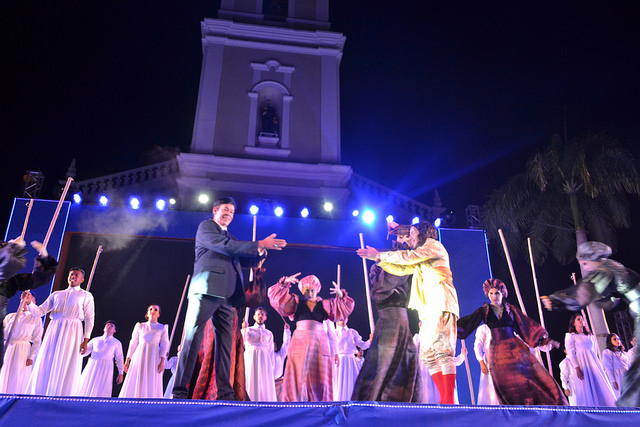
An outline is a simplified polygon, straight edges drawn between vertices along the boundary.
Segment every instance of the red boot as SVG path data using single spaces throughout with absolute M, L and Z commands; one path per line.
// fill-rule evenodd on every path
M 454 396 L 455 390 L 455 384 L 456 374 L 441 375 L 441 381 L 443 385 L 444 392 L 439 389 L 440 393 L 440 404 L 455 404 Z
M 442 372 L 438 372 L 436 373 L 431 375 L 432 380 L 436 386 L 437 389 L 440 396 L 440 403 L 442 403 L 442 396 L 443 396 L 445 392 Z

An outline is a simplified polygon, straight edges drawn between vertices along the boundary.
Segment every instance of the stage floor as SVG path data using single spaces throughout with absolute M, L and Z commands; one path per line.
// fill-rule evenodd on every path
M 164 426 L 207 425 L 261 426 L 265 425 L 281 427 L 294 426 L 328 426 L 335 425 L 372 427 L 377 426 L 396 425 L 404 427 L 417 426 L 500 426 L 507 425 L 511 427 L 539 425 L 549 426 L 606 425 L 633 425 L 640 422 L 640 408 L 589 408 L 538 406 L 480 406 L 458 405 L 427 405 L 374 402 L 263 403 L 257 402 L 234 402 L 146 399 L 142 400 L 126 399 L 59 398 L 17 395 L 0 395 L 0 425 L 44 425 L 48 427 L 63 426 L 135 426 L 144 424 L 156 427 Z

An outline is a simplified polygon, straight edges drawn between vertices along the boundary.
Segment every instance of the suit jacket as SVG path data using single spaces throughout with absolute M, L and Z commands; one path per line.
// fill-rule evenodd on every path
M 196 233 L 195 252 L 195 259 L 193 277 L 189 289 L 189 295 L 203 294 L 227 299 L 232 306 L 239 307 L 245 305 L 245 295 L 243 285 L 242 267 L 252 267 L 267 255 L 265 250 L 262 256 L 258 252 L 258 243 L 250 241 L 240 241 L 226 232 L 216 223 L 212 219 L 201 222 Z

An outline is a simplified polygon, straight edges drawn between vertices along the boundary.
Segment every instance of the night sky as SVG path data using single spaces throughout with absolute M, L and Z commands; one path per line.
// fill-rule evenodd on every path
M 484 203 L 488 195 L 514 173 L 522 172 L 527 157 L 548 142 L 552 134 L 566 131 L 569 138 L 587 132 L 604 131 L 630 145 L 636 156 L 640 153 L 640 78 L 640 35 L 633 1 L 437 2 L 422 0 L 379 1 L 333 0 L 330 7 L 332 29 L 347 36 L 341 68 L 341 106 L 342 164 L 350 165 L 355 172 L 429 205 L 437 188 L 445 206 L 453 209 L 464 227 L 464 206 Z M 54 187 L 62 180 L 72 159 L 77 159 L 77 180 L 93 178 L 163 160 L 157 153 L 175 150 L 188 151 L 191 140 L 201 65 L 200 21 L 205 17 L 216 18 L 220 1 L 27 1 L 3 2 L 0 12 L 3 62 L 1 103 L 3 182 L 0 203 L 0 222 L 6 225 L 13 197 L 22 194 L 22 177 L 27 169 L 44 171 L 46 179 L 43 197 L 55 198 Z M 630 238 L 638 232 L 623 234 L 621 248 L 631 247 Z M 617 258 L 625 261 L 632 256 L 622 254 Z M 635 219 L 640 210 L 635 202 Z

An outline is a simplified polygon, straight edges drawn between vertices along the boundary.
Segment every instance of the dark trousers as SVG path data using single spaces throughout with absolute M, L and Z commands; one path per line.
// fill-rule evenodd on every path
M 217 400 L 234 400 L 234 392 L 230 382 L 230 375 L 231 353 L 233 338 L 232 324 L 233 320 L 233 307 L 223 298 L 212 297 L 207 295 L 191 295 L 188 300 L 188 306 L 185 320 L 183 345 L 178 364 L 173 391 L 174 398 L 186 398 L 188 393 L 187 387 L 191 380 L 203 337 L 205 325 L 208 319 L 212 319 L 215 337 L 215 357 L 214 355 L 217 392 Z

